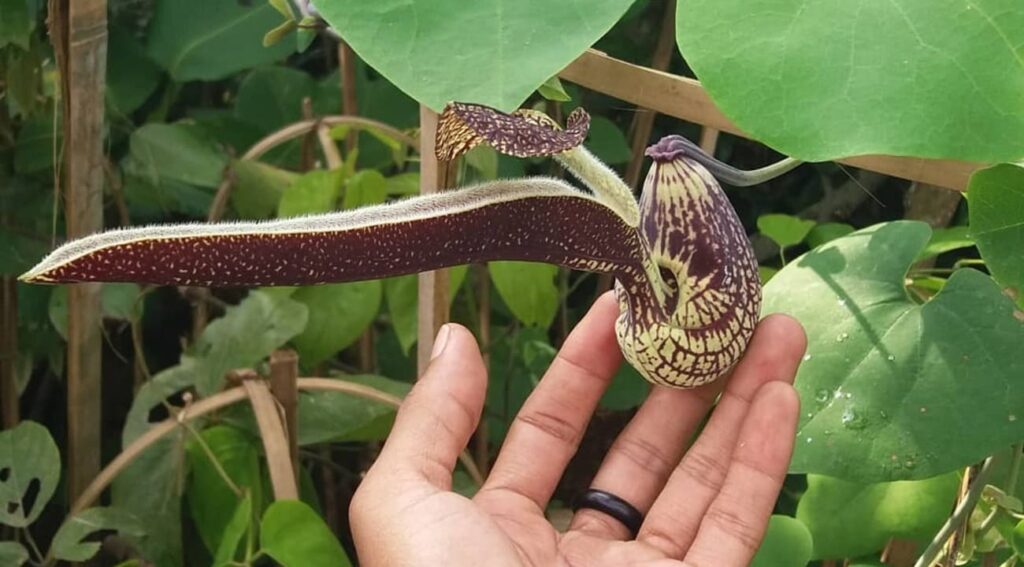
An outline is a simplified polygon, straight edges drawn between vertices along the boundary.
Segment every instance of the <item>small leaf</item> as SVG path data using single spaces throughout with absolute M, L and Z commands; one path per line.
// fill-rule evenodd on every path
M 1017 165 L 1002 164 L 978 171 L 971 177 L 968 190 L 969 202 L 970 231 L 991 274 L 1002 286 L 1015 288 L 1019 292 L 1024 290 L 1024 258 L 1021 254 L 1021 244 L 1024 240 L 1024 225 L 1021 221 L 1021 212 L 1024 208 L 1024 167 Z
M 366 169 L 356 173 L 347 179 L 343 200 L 343 208 L 347 210 L 384 203 L 387 197 L 387 180 L 378 170 Z
M 614 375 L 611 383 L 601 398 L 600 406 L 605 409 L 619 411 L 632 409 L 640 405 L 649 395 L 652 386 L 629 364 L 622 364 Z
M 420 177 L 418 172 L 411 172 L 398 174 L 387 178 L 387 194 L 393 196 L 404 196 L 417 194 L 419 190 Z
M 22 544 L 14 541 L 4 541 L 0 543 L 0 564 L 13 567 L 20 567 L 29 560 L 30 556 L 28 552 Z
M 136 313 L 136 302 L 142 289 L 136 284 L 128 283 L 107 283 L 102 285 L 101 292 L 101 304 L 102 314 L 105 319 L 128 321 L 134 320 L 141 315 Z M 50 297 L 48 312 L 51 322 L 61 337 L 67 340 L 68 318 L 68 286 L 64 285 L 55 287 Z
M 277 216 L 281 218 L 329 212 L 336 210 L 343 180 L 343 173 L 339 170 L 328 171 L 319 170 L 309 172 L 299 177 L 284 193 L 278 205 Z
M 56 534 L 51 545 L 51 551 L 56 559 L 73 562 L 80 562 L 89 560 L 99 551 L 101 543 L 93 541 L 82 541 L 96 531 L 116 531 L 125 536 L 142 536 L 145 532 L 138 518 L 126 511 L 115 507 L 93 507 L 65 520 Z
M 831 241 L 856 231 L 854 227 L 848 224 L 832 222 L 818 223 L 810 230 L 805 239 L 809 247 L 814 248 Z
M 308 307 L 309 317 L 304 330 L 292 340 L 300 355 L 300 361 L 310 369 L 355 342 L 376 317 L 382 298 L 382 284 L 377 279 L 359 282 L 326 285 L 301 288 L 292 295 L 293 299 Z
M 331 531 L 319 516 L 307 504 L 297 501 L 277 501 L 268 507 L 262 518 L 260 533 L 261 550 L 284 567 L 303 567 L 314 565 L 337 567 L 346 567 L 352 564 L 343 549 Z
M 955 227 L 934 229 L 931 237 L 928 243 L 917 258 L 918 261 L 934 257 L 947 252 L 974 246 L 974 241 L 969 232 L 969 227 L 965 226 L 957 226 Z
M 554 75 L 538 87 L 537 92 L 543 97 L 548 100 L 560 102 L 570 101 L 571 97 L 566 92 L 558 76 Z
M 246 433 L 234 427 L 219 425 L 203 430 L 199 434 L 211 453 L 216 456 L 220 469 L 211 461 L 207 453 L 195 438 L 189 439 L 186 444 L 189 467 L 191 471 L 186 492 L 192 519 L 203 542 L 209 552 L 217 552 L 223 545 L 237 508 L 242 501 L 225 482 L 221 471 L 229 477 L 236 486 L 252 495 L 262 494 L 258 447 Z
M 301 392 L 299 399 L 299 430 L 298 441 L 301 446 L 330 442 L 354 441 L 359 442 L 383 440 L 389 432 L 397 409 L 387 404 L 344 393 L 326 390 Z M 410 384 L 374 375 L 344 376 L 344 381 L 371 387 L 402 399 L 409 392 Z
M 298 24 L 292 20 L 286 20 L 266 33 L 262 40 L 263 47 L 271 47 L 281 42 L 291 33 L 298 28 Z
M 752 562 L 750 567 L 805 567 L 811 559 L 813 550 L 813 542 L 811 534 L 805 525 L 798 520 L 787 516 L 777 515 L 772 515 L 769 522 L 764 538 Z
M 285 18 L 289 20 L 295 20 L 296 17 L 293 11 L 289 0 L 268 0 L 271 6 L 281 14 Z
M 124 115 L 132 112 L 142 105 L 157 88 L 163 75 L 160 67 L 147 56 L 142 45 L 127 28 L 117 25 L 111 25 L 108 45 L 106 94 L 107 100 L 112 108 Z
M 781 249 L 801 243 L 815 225 L 814 221 L 806 220 L 783 214 L 769 214 L 760 216 L 757 221 L 758 230 L 773 240 Z
M 257 161 L 243 159 L 234 161 L 232 167 L 235 177 L 235 187 L 231 194 L 231 205 L 241 218 L 256 219 L 268 218 L 277 211 L 286 189 L 296 183 L 300 176 L 292 172 Z
M 252 493 L 246 492 L 245 496 L 238 502 L 228 522 L 223 529 L 222 536 L 214 554 L 213 567 L 222 567 L 232 562 L 235 558 L 242 538 L 248 533 L 253 516 Z
M 607 118 L 599 116 L 592 120 L 586 143 L 587 148 L 598 158 L 608 164 L 614 165 L 628 162 L 632 156 L 630 145 L 622 131 L 616 124 Z
M 24 50 L 29 50 L 30 35 L 34 28 L 33 14 L 29 14 L 27 0 L 0 0 L 0 12 L 3 16 L 0 20 L 0 49 L 12 43 Z
M 515 316 L 525 325 L 546 328 L 550 326 L 557 312 L 559 299 L 559 292 L 554 280 L 558 272 L 558 267 L 552 265 L 530 262 L 490 262 L 488 266 L 495 289 Z
M 47 429 L 36 422 L 24 421 L 17 426 L 0 432 L 0 522 L 16 528 L 25 528 L 36 520 L 53 495 L 60 477 L 61 464 L 59 451 Z
M 918 539 L 931 538 L 943 524 L 955 502 L 959 480 L 957 472 L 918 481 L 906 481 L 865 485 L 817 475 L 808 475 L 808 489 L 799 501 L 796 516 L 810 531 L 814 539 L 814 559 L 832 559 L 864 555 L 881 550 L 891 538 Z
M 403 352 L 407 354 L 418 338 L 418 314 L 417 310 L 418 300 L 418 278 L 416 274 L 395 277 L 384 280 L 384 291 L 393 327 L 398 338 Z M 468 266 L 463 265 L 449 268 L 449 306 L 454 300 L 468 272 Z
M 1011 543 L 1014 550 L 1018 557 L 1024 559 L 1024 520 L 1020 520 L 1013 530 Z
M 166 124 L 150 123 L 135 130 L 130 137 L 130 152 L 137 168 L 137 173 L 153 180 L 166 179 L 209 188 L 217 187 L 222 180 L 224 171 L 228 163 L 227 157 L 219 147 L 196 127 L 185 123 Z

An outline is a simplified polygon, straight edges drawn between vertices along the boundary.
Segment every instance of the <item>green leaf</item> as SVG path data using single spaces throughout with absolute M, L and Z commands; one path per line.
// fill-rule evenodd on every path
M 307 505 L 298 501 L 277 501 L 268 508 L 262 518 L 260 536 L 261 550 L 285 567 L 304 567 L 312 565 L 339 567 L 351 566 L 350 561 L 339 543 L 323 520 Z
M 628 162 L 632 156 L 630 145 L 621 129 L 613 122 L 607 118 L 600 116 L 593 116 L 586 143 L 586 147 L 596 156 L 607 164 L 613 165 Z
M 566 102 L 572 99 L 566 92 L 562 84 L 557 75 L 554 75 L 537 88 L 538 93 L 543 97 L 548 100 L 559 102 Z
M 559 270 L 553 265 L 530 262 L 490 262 L 488 265 L 491 278 L 498 293 L 518 320 L 528 326 L 550 327 L 558 310 L 559 292 L 554 280 Z
M 110 106 L 121 114 L 128 114 L 137 109 L 158 88 L 162 75 L 160 67 L 147 56 L 141 43 L 134 37 L 130 31 L 121 26 L 112 25 L 110 29 L 107 63 L 106 97 Z
M 237 98 L 234 108 L 235 115 L 242 120 L 259 127 L 262 132 L 267 133 L 303 119 L 302 105 L 305 98 L 311 98 L 314 103 L 314 112 L 320 114 L 331 113 L 329 109 L 316 104 L 321 99 L 316 81 L 307 73 L 298 69 L 278 66 L 268 66 L 255 69 L 246 75 L 239 85 Z
M 292 172 L 257 161 L 241 159 L 234 162 L 232 166 L 236 180 L 236 185 L 231 195 L 231 204 L 240 217 L 252 219 L 268 218 L 278 210 L 286 190 L 298 181 L 300 176 Z
M 968 4 L 951 0 L 895 0 L 888 2 L 806 2 L 802 0 L 766 0 L 753 4 L 745 0 L 682 0 L 677 11 L 677 38 L 681 51 L 719 108 L 742 130 L 783 153 L 811 162 L 865 154 L 901 155 L 987 162 L 1013 161 L 1024 155 L 1024 105 L 1019 86 L 1024 79 L 1020 46 L 1024 44 L 1024 15 L 1017 0 L 974 0 Z
M 130 153 L 136 167 L 136 174 L 144 176 L 154 182 L 164 179 L 210 188 L 216 187 L 220 184 L 228 160 L 222 149 L 209 139 L 195 126 L 179 122 L 174 124 L 149 123 L 135 130 L 130 137 Z
M 61 122 L 58 116 L 56 129 L 54 123 L 54 115 L 52 111 L 36 113 L 23 123 L 17 134 L 13 164 L 15 173 L 22 175 L 38 174 L 52 170 L 54 163 L 54 155 L 59 151 L 63 135 Z
M 123 535 L 142 536 L 144 531 L 139 519 L 124 510 L 114 507 L 93 507 L 85 510 L 76 515 L 65 520 L 54 537 L 51 546 L 51 552 L 57 560 L 78 562 L 90 560 L 99 550 L 101 545 L 98 541 L 84 541 L 82 540 L 97 531 L 116 531 Z
M 34 27 L 33 14 L 29 13 L 27 0 L 0 0 L 0 40 L 0 49 L 12 43 L 27 51 L 30 44 L 30 35 Z
M 333 391 L 302 391 L 299 398 L 299 428 L 298 441 L 301 446 L 329 442 L 355 441 L 360 442 L 382 440 L 387 436 L 393 422 L 396 410 L 392 406 L 352 395 Z M 403 399 L 411 387 L 408 383 L 373 375 L 344 376 L 344 381 L 372 387 Z
M 177 81 L 222 79 L 238 71 L 283 59 L 295 50 L 295 44 L 284 42 L 269 48 L 262 47 L 262 39 L 266 31 L 277 25 L 280 19 L 273 7 L 264 2 L 207 2 L 203 0 L 177 0 L 172 2 L 159 2 L 155 4 L 148 30 L 147 47 L 149 55 L 156 61 Z
M 859 556 L 881 550 L 891 538 L 916 539 L 927 539 L 935 534 L 948 516 L 956 499 L 959 480 L 957 472 L 918 481 L 905 481 L 864 485 L 818 475 L 807 475 L 808 489 L 801 498 L 795 515 L 810 531 L 814 539 L 814 559 L 834 559 Z
M 651 388 L 649 383 L 629 364 L 622 364 L 614 376 L 612 381 L 600 400 L 600 406 L 605 409 L 621 411 L 637 407 L 647 398 Z
M 296 18 L 295 14 L 293 11 L 289 0 L 269 0 L 269 4 L 285 18 L 288 20 L 295 20 Z
M 917 260 L 921 260 L 931 258 L 950 251 L 966 248 L 974 246 L 974 241 L 969 232 L 969 227 L 965 226 L 957 226 L 955 227 L 934 229 L 931 237 L 928 243 L 919 255 Z
M 13 567 L 20 567 L 29 560 L 30 556 L 28 552 L 22 544 L 14 541 L 4 541 L 0 543 L 0 564 L 7 565 Z
M 222 536 L 214 554 L 213 567 L 221 567 L 232 562 L 235 558 L 239 545 L 243 538 L 249 531 L 253 516 L 253 508 L 251 494 L 247 492 L 243 498 L 238 502 L 228 522 L 223 529 Z
M 765 266 L 759 265 L 758 268 L 759 278 L 762 284 L 766 284 L 774 275 L 778 273 L 779 269 L 769 266 Z
M 1020 558 L 1024 558 L 1024 519 L 1018 522 L 1013 531 L 1011 540 L 1012 546 L 1015 552 Z
M 0 431 L 0 523 L 17 528 L 25 528 L 36 520 L 53 495 L 60 477 L 61 465 L 60 455 L 56 445 L 45 427 L 33 421 L 23 421 L 14 428 Z M 35 495 L 31 500 L 27 499 L 31 492 Z
M 384 279 L 384 293 L 387 303 L 389 315 L 403 352 L 407 354 L 418 339 L 418 276 L 414 274 Z M 449 271 L 449 307 L 454 300 L 468 272 L 468 266 L 453 266 Z
M 811 534 L 805 525 L 797 519 L 781 515 L 774 515 L 770 518 L 764 538 L 752 562 L 750 567 L 805 567 L 811 559 L 813 550 L 813 542 Z
M 815 221 L 801 219 L 790 215 L 782 214 L 769 214 L 760 216 L 757 220 L 758 230 L 767 236 L 782 248 L 796 245 L 802 242 L 816 225 Z
M 221 388 L 225 373 L 236 368 L 250 368 L 304 330 L 307 323 L 307 311 L 300 302 L 286 296 L 273 296 L 254 290 L 240 304 L 228 308 L 224 316 L 217 319 L 209 324 L 190 351 L 202 364 L 204 371 L 195 380 L 197 391 L 204 396 L 215 393 Z M 309 319 L 313 318 L 310 312 Z
M 527 0 L 512 3 L 501 0 L 484 0 L 468 3 L 457 0 L 388 0 L 370 3 L 360 0 L 318 0 L 316 8 L 366 62 L 415 99 L 437 111 L 451 100 L 480 103 L 508 111 L 515 109 L 543 83 L 561 70 L 610 29 L 628 8 L 633 0 L 592 0 L 584 4 Z
M 101 289 L 101 308 L 104 319 L 131 321 L 141 316 L 141 312 L 137 314 L 135 310 L 136 302 L 141 292 L 139 285 L 131 283 L 104 283 Z M 68 285 L 55 286 L 50 296 L 48 309 L 49 319 L 61 337 L 67 340 L 68 318 Z
M 382 283 L 378 280 L 305 287 L 301 288 L 292 295 L 293 299 L 308 307 L 309 318 L 304 330 L 293 341 L 302 362 L 308 368 L 312 368 L 337 352 L 354 343 L 373 321 L 379 309 L 382 297 Z
M 405 173 L 397 174 L 387 178 L 387 191 L 388 195 L 399 196 L 416 195 L 419 191 L 420 176 L 418 172 Z
M 856 231 L 853 226 L 843 223 L 827 222 L 817 224 L 810 230 L 805 239 L 809 247 L 814 248 L 821 245 Z
M 1020 254 L 1024 243 L 1024 223 L 1021 218 L 1024 207 L 1024 166 L 1001 164 L 976 172 L 971 178 L 968 191 L 969 199 L 970 233 L 976 242 L 983 259 L 994 278 L 1004 286 L 1015 288 L 1018 292 L 1024 289 L 1024 257 Z
M 298 23 L 292 20 L 288 20 L 283 22 L 276 27 L 267 32 L 263 37 L 262 44 L 265 47 L 271 47 L 283 41 L 289 34 L 298 29 Z
M 343 201 L 343 208 L 347 210 L 356 208 L 384 203 L 387 197 L 387 180 L 378 170 L 366 169 L 357 172 L 347 179 Z
M 329 212 L 334 211 L 337 207 L 344 175 L 341 170 L 315 170 L 302 175 L 285 191 L 278 205 L 277 216 L 282 218 Z
M 232 491 L 197 439 L 191 438 L 185 443 L 191 472 L 187 487 L 187 496 L 192 519 L 205 546 L 212 553 L 216 553 L 223 545 L 229 528 L 234 520 L 236 510 L 243 500 Z M 227 426 L 213 426 L 199 433 L 212 454 L 216 456 L 221 469 L 233 483 L 247 494 L 260 495 L 262 491 L 258 448 L 255 441 L 239 429 Z
M 782 312 L 796 317 L 806 329 L 810 344 L 795 383 L 802 399 L 802 413 L 791 471 L 816 473 L 865 482 L 925 478 L 960 468 L 1024 437 L 1024 381 L 1024 363 L 1018 352 L 1024 341 L 1024 328 L 1014 314 L 1014 305 L 991 278 L 973 269 L 955 271 L 940 293 L 922 305 L 911 299 L 904 287 L 905 274 L 929 238 L 930 228 L 925 223 L 902 221 L 873 226 L 821 246 L 790 263 L 765 286 L 765 313 Z

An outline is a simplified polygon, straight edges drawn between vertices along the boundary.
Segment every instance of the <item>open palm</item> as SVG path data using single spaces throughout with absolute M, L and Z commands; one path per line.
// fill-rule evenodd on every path
M 567 532 L 557 532 L 543 512 L 621 358 L 612 329 L 618 309 L 611 295 L 602 297 L 570 336 L 555 361 L 519 413 L 486 483 L 471 500 L 451 491 L 452 474 L 459 452 L 466 446 L 480 418 L 486 393 L 486 370 L 472 335 L 464 328 L 449 324 L 439 335 L 433 361 L 399 411 L 392 434 L 356 494 L 349 513 L 361 564 L 372 565 L 577 565 L 582 566 L 675 565 L 727 567 L 748 565 L 759 545 L 788 466 L 800 404 L 791 383 L 806 344 L 800 325 L 786 316 L 770 316 L 760 323 L 747 353 L 728 379 L 693 390 L 654 389 L 610 450 L 591 485 L 621 497 L 646 515 L 637 537 L 615 519 L 591 508 L 577 511 Z M 687 452 L 686 446 L 716 399 L 715 412 Z

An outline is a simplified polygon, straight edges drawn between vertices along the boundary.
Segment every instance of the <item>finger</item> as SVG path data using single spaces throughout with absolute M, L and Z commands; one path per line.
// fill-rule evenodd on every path
M 691 390 L 680 390 L 656 386 L 633 418 L 613 444 L 590 486 L 615 494 L 646 514 L 680 459 L 689 440 L 723 386 L 722 380 Z M 574 515 L 570 528 L 599 538 L 625 540 L 632 538 L 633 534 L 622 523 L 599 511 L 583 508 Z
M 771 381 L 792 382 L 806 346 L 806 338 L 800 325 L 792 318 L 782 315 L 771 315 L 760 322 L 746 353 L 729 378 L 725 390 L 703 432 L 672 473 L 664 489 L 653 504 L 637 539 L 659 548 L 669 557 L 681 558 L 694 540 L 705 512 L 718 493 L 726 474 L 739 431 L 756 392 L 762 385 Z
M 468 443 L 479 421 L 486 393 L 487 373 L 474 337 L 468 330 L 458 324 L 447 324 L 439 331 L 432 360 L 423 376 L 419 379 L 399 409 L 393 428 L 376 463 L 367 476 L 368 481 L 381 477 L 400 475 L 423 479 L 438 490 L 450 490 L 452 473 L 459 455 Z
M 744 422 L 728 472 L 720 493 L 709 508 L 696 537 L 686 556 L 686 564 L 695 567 L 740 567 L 748 565 L 759 547 L 786 474 L 792 453 L 799 412 L 799 398 L 792 386 L 781 382 L 767 383 L 758 391 L 748 416 Z
M 622 360 L 614 335 L 614 323 L 618 313 L 618 307 L 613 295 L 609 292 L 600 298 L 570 335 L 543 378 L 524 404 L 511 427 L 489 477 L 475 499 L 484 506 L 498 505 L 505 506 L 509 496 L 523 500 L 523 504 L 543 510 L 568 462 L 576 450 L 594 409 Z

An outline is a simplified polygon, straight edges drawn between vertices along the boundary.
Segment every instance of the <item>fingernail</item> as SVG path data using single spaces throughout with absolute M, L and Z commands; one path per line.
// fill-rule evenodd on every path
M 445 324 L 440 328 L 436 337 L 434 343 L 431 355 L 431 360 L 435 359 L 442 354 L 447 344 L 450 334 L 451 329 L 449 324 Z

